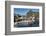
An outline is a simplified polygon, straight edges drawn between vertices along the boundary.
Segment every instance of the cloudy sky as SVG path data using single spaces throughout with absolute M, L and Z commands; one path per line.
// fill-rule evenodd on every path
M 14 8 L 14 14 L 17 13 L 15 14 L 26 15 L 26 13 L 30 10 L 32 10 L 34 12 L 39 12 L 39 9 L 34 9 L 22 8 Z

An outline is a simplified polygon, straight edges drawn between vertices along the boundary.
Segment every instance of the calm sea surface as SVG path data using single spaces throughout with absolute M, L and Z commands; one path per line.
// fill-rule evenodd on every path
M 30 23 L 22 22 L 23 23 L 18 23 L 15 25 L 13 26 L 16 27 L 39 27 L 39 22 L 34 22 Z

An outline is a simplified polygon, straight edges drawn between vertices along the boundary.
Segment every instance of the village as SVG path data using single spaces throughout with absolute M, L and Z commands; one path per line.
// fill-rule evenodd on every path
M 26 15 L 15 14 L 14 19 L 14 26 L 17 27 L 35 27 L 39 26 L 39 12 L 34 12 L 31 10 L 29 10 L 26 14 Z
M 20 24 L 18 25 L 25 26 L 32 25 L 33 21 L 34 23 L 35 21 L 36 23 L 34 24 L 39 24 L 39 22 L 38 20 L 40 19 L 39 18 L 35 19 L 35 17 L 30 17 L 28 18 L 24 17 L 20 17 L 19 20 L 17 18 L 16 21 L 18 20 L 18 22 L 15 22 L 15 25 Z M 37 22 L 36 21 L 38 21 L 38 22 Z

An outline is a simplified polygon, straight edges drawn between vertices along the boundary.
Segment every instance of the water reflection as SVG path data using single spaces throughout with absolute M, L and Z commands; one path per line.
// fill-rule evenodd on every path
M 30 23 L 29 21 L 28 23 L 26 22 L 17 23 L 16 25 L 13 26 L 16 27 L 39 27 L 39 21 L 37 21 Z

